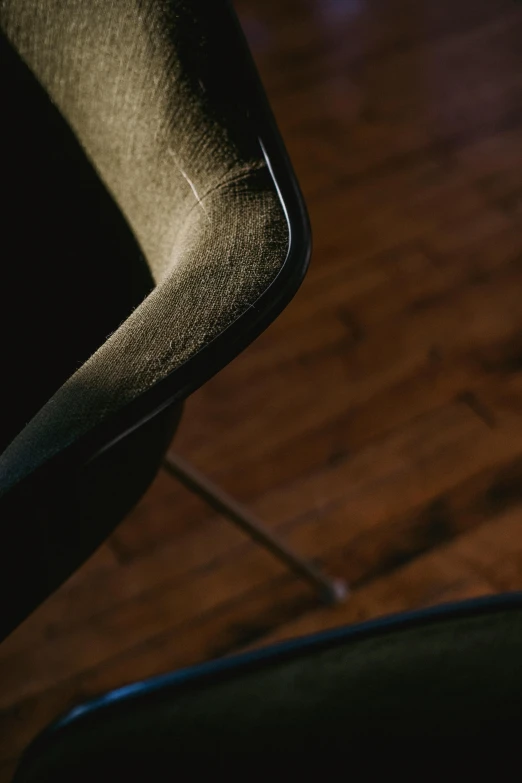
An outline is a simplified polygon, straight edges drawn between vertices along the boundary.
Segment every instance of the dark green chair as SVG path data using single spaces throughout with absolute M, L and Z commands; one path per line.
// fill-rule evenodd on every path
M 31 745 L 19 768 L 14 783 L 60 783 L 68 781 L 146 780 L 154 783 L 203 769 L 211 774 L 219 767 L 228 772 L 237 764 L 244 774 L 254 768 L 244 766 L 244 756 L 281 760 L 286 754 L 299 762 L 318 756 L 324 761 L 359 757 L 370 763 L 391 742 L 403 761 L 414 759 L 423 768 L 443 750 L 466 751 L 470 768 L 476 758 L 477 740 L 489 747 L 509 742 L 518 744 L 522 727 L 522 593 L 472 601 L 374 621 L 207 664 L 125 687 L 76 708 L 48 729 Z M 277 766 L 277 775 L 291 777 L 295 767 Z
M 179 420 L 183 400 L 245 348 L 286 306 L 304 277 L 310 253 L 308 222 L 300 193 L 234 14 L 226 0 L 1 0 L 0 9 L 2 188 L 2 415 L 0 419 L 0 639 L 10 632 L 95 550 L 143 494 L 159 468 Z M 172 454 L 168 469 L 335 600 L 342 595 L 339 586 L 295 555 L 247 512 Z

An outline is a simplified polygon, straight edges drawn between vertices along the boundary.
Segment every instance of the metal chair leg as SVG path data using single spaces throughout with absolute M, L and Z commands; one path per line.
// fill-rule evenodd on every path
M 262 522 L 247 509 L 236 501 L 188 463 L 176 454 L 168 453 L 164 462 L 164 468 L 190 490 L 194 492 L 215 510 L 233 522 L 282 561 L 299 576 L 309 582 L 318 590 L 323 600 L 330 604 L 342 603 L 350 592 L 344 581 L 330 578 L 308 561 L 302 558 L 285 545 L 282 541 L 264 526 Z

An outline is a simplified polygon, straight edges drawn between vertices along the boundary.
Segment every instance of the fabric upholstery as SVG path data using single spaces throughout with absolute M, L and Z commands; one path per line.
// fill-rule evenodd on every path
M 346 638 L 315 646 L 304 639 L 301 647 L 281 656 L 276 648 L 251 668 L 230 664 L 225 674 L 178 681 L 155 691 L 114 699 L 106 698 L 106 706 L 81 714 L 35 747 L 30 762 L 16 781 L 60 781 L 73 779 L 108 780 L 116 767 L 123 778 L 130 770 L 144 769 L 146 780 L 167 780 L 184 756 L 203 764 L 206 757 L 227 759 L 227 764 L 243 753 L 266 754 L 319 754 L 327 759 L 331 753 L 368 753 L 369 747 L 380 748 L 386 739 L 402 739 L 410 750 L 422 745 L 432 753 L 442 739 L 482 738 L 486 741 L 519 736 L 522 719 L 522 608 L 501 607 L 477 615 L 422 617 L 410 627 L 402 625 L 399 615 L 383 629 L 377 626 L 364 633 L 346 628 Z M 162 774 L 155 777 L 150 773 L 156 761 L 162 761 Z
M 120 211 L 102 228 L 93 210 L 90 230 L 99 241 L 73 234 L 68 251 L 70 272 L 61 280 L 63 298 L 75 292 L 80 274 L 90 275 L 84 246 L 95 254 L 111 235 L 114 258 L 104 252 L 104 264 L 116 263 L 120 278 L 126 276 L 118 255 L 122 245 L 134 271 L 138 284 L 118 302 L 117 319 L 107 317 L 104 339 L 100 337 L 95 298 L 82 326 L 97 339 L 86 340 L 79 353 L 68 350 L 76 335 L 70 333 L 56 349 L 68 371 L 52 375 L 55 388 L 46 388 L 41 400 L 36 394 L 20 432 L 14 433 L 0 458 L 0 494 L 8 492 L 17 482 L 88 429 L 144 392 L 186 361 L 250 307 L 273 280 L 285 261 L 289 228 L 253 127 L 234 91 L 234 66 L 215 38 L 223 3 L 195 0 L 0 0 L 0 27 L 5 37 L 2 47 L 11 47 L 30 73 L 19 80 L 22 101 L 47 99 L 47 113 L 57 112 L 67 126 L 62 135 L 73 134 L 65 146 L 78 143 L 85 166 L 87 162 Z M 53 254 L 44 246 L 44 254 L 9 261 L 24 267 L 25 285 L 30 288 L 34 265 L 53 265 Z M 53 161 L 68 174 L 69 157 L 60 165 L 55 148 Z M 42 211 L 53 212 L 40 187 Z M 103 274 L 88 289 L 105 286 Z M 43 306 L 38 314 L 43 320 L 53 317 Z M 42 132 L 58 125 L 55 119 L 42 125 Z M 32 213 L 24 212 L 27 227 L 31 227 Z

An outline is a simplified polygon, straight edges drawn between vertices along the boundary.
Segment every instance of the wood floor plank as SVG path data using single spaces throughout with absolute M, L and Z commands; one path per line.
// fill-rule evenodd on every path
M 359 622 L 382 615 L 476 597 L 506 590 L 520 590 L 522 586 L 522 571 L 513 568 L 512 551 L 513 536 L 519 537 L 522 523 L 522 508 L 518 508 L 467 534 L 457 538 L 446 545 L 424 555 L 403 567 L 354 591 L 349 601 L 345 605 L 331 609 L 319 609 L 308 613 L 294 623 L 287 623 L 265 637 L 262 644 L 267 644 L 316 632 L 341 625 Z

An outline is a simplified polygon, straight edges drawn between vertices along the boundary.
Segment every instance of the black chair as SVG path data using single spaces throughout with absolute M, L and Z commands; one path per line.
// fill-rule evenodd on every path
M 0 329 L 3 339 L 2 419 L 0 423 L 0 639 L 12 631 L 96 549 L 143 494 L 159 468 L 178 423 L 184 399 L 232 359 L 260 334 L 288 303 L 304 277 L 310 253 L 309 227 L 304 205 L 237 21 L 226 0 L 91 0 L 82 4 L 74 0 L 5 0 L 0 5 L 0 47 L 3 171 L 3 247 Z M 344 587 L 289 550 L 257 520 L 174 455 L 168 455 L 167 468 L 320 589 L 328 600 L 342 600 Z
M 490 744 L 519 738 L 522 727 L 522 593 L 476 600 L 387 618 L 306 638 L 126 686 L 72 710 L 38 737 L 23 758 L 14 783 L 60 783 L 64 781 L 107 781 L 115 779 L 171 780 L 174 775 L 202 768 L 212 771 L 221 764 L 227 771 L 246 756 L 289 755 L 301 760 L 320 754 L 323 759 L 361 755 L 368 761 L 392 739 L 400 754 L 415 758 L 415 751 L 423 747 L 422 768 L 444 747 L 464 748 L 453 740 L 474 739 Z

